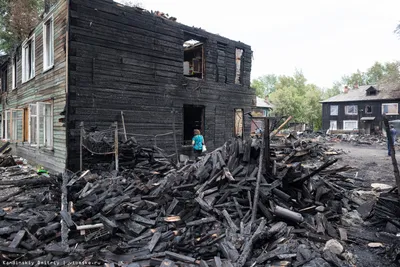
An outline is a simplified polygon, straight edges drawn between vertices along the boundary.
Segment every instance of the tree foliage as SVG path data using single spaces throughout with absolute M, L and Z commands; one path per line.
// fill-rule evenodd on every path
M 37 25 L 40 20 L 40 15 L 42 14 L 44 6 L 44 0 L 0 0 L 0 51 L 7 54 L 26 38 L 27 38 L 32 29 Z
M 313 84 L 308 84 L 305 77 L 301 71 L 296 71 L 293 76 L 287 76 L 283 75 L 279 76 L 273 75 L 265 75 L 252 81 L 252 85 L 256 90 L 256 94 L 261 97 L 269 96 L 275 107 L 273 112 L 277 115 L 284 116 L 293 116 L 293 121 L 301 123 L 307 123 L 315 129 L 320 129 L 322 120 L 322 110 L 320 102 L 323 94 L 322 90 Z
M 256 89 L 256 95 L 262 98 L 264 98 L 275 91 L 275 86 L 278 80 L 277 76 L 273 74 L 267 74 L 269 75 L 264 75 L 256 79 L 253 79 L 252 83 L 252 87 Z

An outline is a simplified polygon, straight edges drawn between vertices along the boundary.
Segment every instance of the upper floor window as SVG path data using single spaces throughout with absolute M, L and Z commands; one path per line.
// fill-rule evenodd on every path
M 53 21 L 53 17 L 51 17 L 46 21 L 44 22 L 43 27 L 43 69 L 46 70 L 50 69 L 54 64 L 54 28 L 53 30 L 54 25 Z
M 15 89 L 17 86 L 17 58 L 15 54 L 14 57 L 12 59 L 12 89 Z
M 2 92 L 7 92 L 8 86 L 8 73 L 7 64 L 1 71 L 1 86 Z
M 330 108 L 330 115 L 333 116 L 337 116 L 338 114 L 338 105 L 331 105 Z
M 32 36 L 32 37 L 23 43 L 22 48 L 22 81 L 25 82 L 35 77 L 35 35 Z
M 243 60 L 244 58 L 244 50 L 242 49 L 236 48 L 235 56 L 236 62 L 236 68 L 235 83 L 238 84 L 243 84 L 243 80 L 244 64 Z
M 347 105 L 349 106 L 345 106 L 345 114 L 348 115 L 357 115 L 358 113 L 357 105 Z
M 400 114 L 398 112 L 398 103 L 389 103 L 385 104 L 382 104 L 382 114 L 391 115 L 396 115 Z
M 183 43 L 184 50 L 184 54 L 183 71 L 184 75 L 190 77 L 194 77 L 202 79 L 204 76 L 204 47 L 203 42 L 193 39 L 188 40 Z
M 366 105 L 365 109 L 365 113 L 368 114 L 372 114 L 372 106 L 370 105 Z

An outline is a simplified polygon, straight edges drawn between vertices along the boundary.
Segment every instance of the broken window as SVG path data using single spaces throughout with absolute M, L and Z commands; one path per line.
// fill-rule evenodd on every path
M 205 109 L 204 106 L 186 105 L 184 105 L 184 111 L 183 109 L 184 115 L 184 124 L 183 122 L 184 130 L 184 140 L 183 144 L 186 145 L 191 145 L 192 139 L 194 135 L 193 133 L 195 129 L 199 129 L 201 133 L 204 137 L 204 113 Z
M 8 79 L 8 75 L 7 64 L 1 71 L 1 82 L 2 92 L 7 92 Z
M 345 114 L 348 115 L 357 115 L 358 113 L 357 105 L 347 105 L 349 106 L 345 106 Z
M 387 104 L 382 104 L 382 114 L 391 115 L 398 115 L 398 104 L 396 103 L 389 103 Z
M 225 61 L 226 57 L 226 44 L 218 42 L 217 45 L 218 48 L 217 51 L 216 78 L 216 82 L 222 82 L 227 83 L 227 70 Z
M 328 129 L 333 130 L 337 130 L 337 121 L 331 120 L 330 123 L 330 128 Z
M 330 115 L 333 116 L 337 116 L 338 114 L 338 105 L 331 105 L 330 108 Z
M 4 134 L 4 138 L 7 140 L 14 141 L 12 142 L 22 141 L 23 137 L 23 110 L 17 109 L 11 109 L 5 111 L 5 123 L 3 124 L 5 128 Z
M 242 49 L 236 48 L 235 56 L 236 62 L 236 68 L 235 83 L 238 84 L 243 84 L 243 68 L 244 64 L 243 60 L 244 56 L 244 50 Z
M 202 79 L 204 76 L 204 47 L 202 42 L 194 39 L 186 40 L 183 45 L 184 49 L 184 53 L 183 72 L 184 75 L 190 77 L 194 77 Z
M 40 147 L 44 147 L 51 148 L 53 144 L 53 107 L 52 103 L 39 102 L 35 104 L 30 104 L 29 109 L 30 114 L 29 117 L 30 121 L 29 122 L 29 142 L 33 145 L 39 144 Z
M 30 39 L 25 42 L 22 47 L 22 81 L 25 82 L 31 79 L 35 76 L 35 35 L 33 35 Z
M 365 109 L 365 113 L 368 114 L 372 114 L 372 106 L 370 105 L 366 105 Z
M 234 112 L 235 116 L 234 121 L 234 133 L 235 137 L 239 137 L 242 138 L 244 133 L 243 134 L 244 130 L 243 123 L 244 123 L 243 116 L 244 114 L 243 109 L 235 109 Z
M 347 120 L 343 121 L 343 129 L 346 130 L 351 130 L 358 129 L 358 121 L 356 120 Z

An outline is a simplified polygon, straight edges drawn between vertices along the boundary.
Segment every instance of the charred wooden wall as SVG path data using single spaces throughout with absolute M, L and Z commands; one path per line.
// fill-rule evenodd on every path
M 28 108 L 29 104 L 40 102 L 51 101 L 53 104 L 53 148 L 48 149 L 38 148 L 26 142 L 12 142 L 13 152 L 19 156 L 25 158 L 31 163 L 35 165 L 41 165 L 50 170 L 60 172 L 64 170 L 66 163 L 66 127 L 60 119 L 66 117 L 62 114 L 66 105 L 66 44 L 67 14 L 68 6 L 66 0 L 59 0 L 48 13 L 46 17 L 53 16 L 54 24 L 54 66 L 50 69 L 44 71 L 43 64 L 43 23 L 39 23 L 32 33 L 35 41 L 35 77 L 26 82 L 22 83 L 22 63 L 21 46 L 17 48 L 10 58 L 8 64 L 8 91 L 3 93 L 1 97 L 1 110 L 4 119 L 4 111 L 11 109 L 21 109 Z M 17 77 L 16 88 L 12 90 L 12 59 L 15 55 L 17 59 Z
M 250 77 L 252 52 L 250 46 L 202 30 L 177 23 L 134 8 L 124 7 L 109 0 L 71 0 L 70 7 L 69 75 L 68 118 L 69 137 L 68 141 L 69 167 L 76 170 L 79 157 L 79 125 L 82 120 L 86 127 L 96 126 L 100 129 L 108 128 L 115 120 L 121 124 L 121 110 L 125 115 L 125 122 L 128 133 L 154 135 L 172 131 L 173 116 L 175 116 L 179 152 L 191 151 L 190 147 L 183 146 L 183 105 L 201 105 L 205 107 L 205 130 L 203 134 L 209 149 L 214 148 L 233 136 L 234 120 L 234 108 L 243 108 L 245 112 L 249 112 L 255 98 L 255 93 L 250 87 Z M 205 67 L 204 79 L 191 79 L 183 76 L 183 42 L 188 34 L 204 41 Z M 235 84 L 235 51 L 237 47 L 244 50 L 243 84 Z M 174 143 L 172 135 L 158 139 L 157 146 L 172 152 Z M 250 121 L 245 119 L 245 134 L 250 133 Z M 151 139 L 137 137 L 138 141 L 150 143 Z

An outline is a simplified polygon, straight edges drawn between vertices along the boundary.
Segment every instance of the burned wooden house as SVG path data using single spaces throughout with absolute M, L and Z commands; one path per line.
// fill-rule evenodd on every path
M 55 171 L 61 171 L 65 168 L 76 170 L 79 166 L 79 155 L 80 123 L 84 122 L 85 128 L 96 127 L 100 130 L 108 128 L 115 121 L 121 121 L 122 110 L 127 133 L 137 134 L 138 142 L 150 141 L 147 136 L 171 132 L 174 122 L 179 153 L 190 153 L 193 129 L 197 128 L 202 131 L 209 149 L 220 145 L 233 136 L 243 136 L 250 133 L 250 120 L 243 119 L 255 100 L 255 92 L 250 87 L 250 78 L 252 51 L 250 46 L 192 27 L 181 24 L 159 13 L 121 5 L 110 0 L 58 0 L 52 6 L 47 5 L 43 20 L 1 66 L 2 90 L 1 98 L 2 138 L 11 142 L 16 153 L 31 162 Z M 173 135 L 167 135 L 157 141 L 158 146 L 167 151 L 174 151 Z

